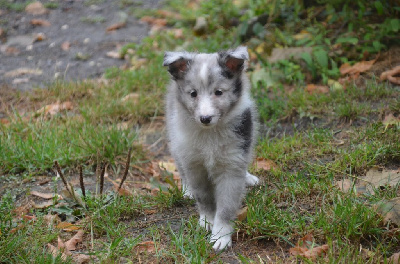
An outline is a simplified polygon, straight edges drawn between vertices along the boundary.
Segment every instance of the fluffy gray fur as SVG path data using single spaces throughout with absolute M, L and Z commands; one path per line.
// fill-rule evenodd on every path
M 212 54 L 181 52 L 166 52 L 163 66 L 167 66 L 172 78 L 166 97 L 166 122 L 171 153 L 177 165 L 186 194 L 195 198 L 200 216 L 200 224 L 212 232 L 211 241 L 215 250 L 220 250 L 232 245 L 231 235 L 233 231 L 232 222 L 236 217 L 246 190 L 246 185 L 254 185 L 258 183 L 258 178 L 246 171 L 251 160 L 258 126 L 257 121 L 258 117 L 254 103 L 250 96 L 250 83 L 245 73 L 248 54 L 246 47 L 239 47 L 235 49 Z

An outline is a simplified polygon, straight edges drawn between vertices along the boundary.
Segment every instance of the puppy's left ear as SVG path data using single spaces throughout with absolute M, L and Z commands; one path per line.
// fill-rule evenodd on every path
M 238 47 L 238 48 L 231 50 L 219 52 L 219 63 L 220 65 L 228 76 L 228 78 L 234 74 L 242 72 L 246 67 L 245 62 L 245 61 L 249 60 L 249 55 L 247 49 L 247 47 L 243 46 Z
M 168 70 L 175 80 L 179 79 L 183 79 L 184 76 L 188 70 L 190 65 L 191 60 L 192 62 L 192 57 L 190 53 L 186 52 L 166 52 L 164 56 L 164 59 L 163 66 L 168 66 Z

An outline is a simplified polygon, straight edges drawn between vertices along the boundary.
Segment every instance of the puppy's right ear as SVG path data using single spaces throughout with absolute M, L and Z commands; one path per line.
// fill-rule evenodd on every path
M 166 52 L 164 56 L 164 59 L 163 66 L 168 66 L 168 70 L 175 80 L 182 79 L 188 70 L 190 65 L 191 60 L 192 62 L 192 57 L 190 53 L 184 52 Z

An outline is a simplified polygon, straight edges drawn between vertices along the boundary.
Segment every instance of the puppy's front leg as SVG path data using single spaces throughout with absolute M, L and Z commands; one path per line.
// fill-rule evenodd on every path
M 215 189 L 216 207 L 216 214 L 214 220 L 214 225 L 213 225 L 211 241 L 215 242 L 213 246 L 214 250 L 218 251 L 231 246 L 232 242 L 231 236 L 234 230 L 232 221 L 236 218 L 237 211 L 240 207 L 243 196 L 245 192 L 245 178 L 246 172 L 245 171 L 238 173 L 239 172 L 228 173 L 223 175 L 217 180 Z
M 199 224 L 203 227 L 209 231 L 211 231 L 213 225 L 213 221 L 215 217 L 216 204 L 215 203 L 213 188 L 212 182 L 209 180 L 207 172 L 203 168 L 199 167 L 188 169 L 187 181 L 197 205 L 200 215 Z

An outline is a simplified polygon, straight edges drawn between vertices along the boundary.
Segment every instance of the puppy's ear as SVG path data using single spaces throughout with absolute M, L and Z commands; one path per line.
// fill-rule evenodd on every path
M 163 66 L 168 66 L 168 70 L 175 80 L 182 79 L 188 70 L 190 65 L 191 60 L 192 62 L 192 57 L 190 53 L 184 52 L 166 52 L 164 56 L 164 59 Z
M 218 53 L 219 57 L 218 61 L 220 65 L 222 68 L 222 74 L 228 78 L 232 78 L 235 74 L 242 72 L 246 67 L 245 63 L 249 58 L 247 47 L 241 46 L 237 48 L 232 50 L 224 51 Z

